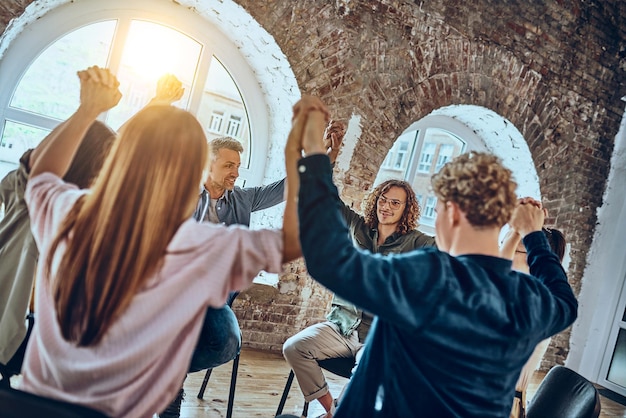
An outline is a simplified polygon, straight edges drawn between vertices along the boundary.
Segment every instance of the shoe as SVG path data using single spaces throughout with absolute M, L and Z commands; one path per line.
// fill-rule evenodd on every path
M 184 399 L 185 393 L 183 388 L 181 388 L 176 398 L 172 402 L 162 413 L 158 415 L 161 418 L 180 418 L 181 406 L 182 402 Z

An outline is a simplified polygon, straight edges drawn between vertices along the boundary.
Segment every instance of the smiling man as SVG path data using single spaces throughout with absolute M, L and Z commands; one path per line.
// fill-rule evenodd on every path
M 211 140 L 210 145 L 210 159 L 209 172 L 202 191 L 199 203 L 194 216 L 199 221 L 209 221 L 215 223 L 223 223 L 227 225 L 238 224 L 249 226 L 251 213 L 271 207 L 283 201 L 285 178 L 265 186 L 241 188 L 235 185 L 241 164 L 241 154 L 243 150 L 242 143 L 230 137 L 221 137 Z
M 241 188 L 235 185 L 241 163 L 242 144 L 234 138 L 220 137 L 210 141 L 210 156 L 208 176 L 200 193 L 198 204 L 193 217 L 200 222 L 222 223 L 228 225 L 236 224 L 249 226 L 252 212 L 269 208 L 284 201 L 285 178 L 265 186 Z M 241 335 L 237 319 L 231 308 L 227 305 L 219 309 L 207 308 L 200 336 L 190 364 L 189 373 L 205 369 L 214 368 L 235 358 L 241 346 Z M 162 418 L 179 417 L 184 393 L 182 388 L 179 394 L 169 407 L 159 416 Z M 232 293 L 229 299 L 230 304 L 238 293 Z

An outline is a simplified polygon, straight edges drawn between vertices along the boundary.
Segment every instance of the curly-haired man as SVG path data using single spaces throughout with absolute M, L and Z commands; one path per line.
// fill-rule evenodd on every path
M 552 251 L 541 229 L 545 216 L 538 201 L 526 197 L 517 203 L 512 175 L 495 156 L 482 153 L 465 154 L 449 162 L 432 179 L 432 187 L 437 198 L 436 239 L 438 248 L 420 249 L 406 254 L 374 255 L 355 249 L 350 243 L 346 227 L 339 210 L 340 201 L 331 176 L 330 164 L 321 139 L 328 115 L 326 107 L 316 98 L 305 96 L 294 106 L 294 129 L 287 142 L 285 152 L 289 183 L 293 187 L 300 185 L 298 204 L 300 239 L 308 271 L 313 278 L 337 294 L 375 316 L 358 366 L 335 413 L 335 417 L 446 417 L 505 417 L 510 413 L 516 381 L 524 364 L 540 341 L 566 328 L 576 319 L 577 302 L 558 258 Z M 511 260 L 499 257 L 499 231 L 515 211 L 511 226 L 521 234 L 527 253 L 531 275 L 511 270 Z
M 331 358 L 354 357 L 357 365 L 360 359 L 365 339 L 374 317 L 334 294 L 326 322 L 315 324 L 290 337 L 283 345 L 283 355 L 292 368 L 307 402 L 317 399 L 326 411 L 325 417 L 330 418 L 334 412 L 335 406 L 324 375 L 317 361 Z M 404 181 L 391 179 L 384 182 L 376 187 L 369 195 L 365 203 L 364 215 L 361 216 L 345 205 L 342 206 L 342 214 L 348 226 L 353 243 L 356 247 L 380 254 L 402 253 L 426 246 L 432 246 L 436 243 L 433 238 L 417 230 L 420 208 L 410 184 Z

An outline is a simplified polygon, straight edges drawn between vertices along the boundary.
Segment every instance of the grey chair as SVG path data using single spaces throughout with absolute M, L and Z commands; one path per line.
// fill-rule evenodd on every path
M 331 358 L 323 360 L 317 360 L 318 365 L 323 369 L 335 374 L 349 379 L 352 374 L 352 370 L 355 365 L 355 357 L 349 357 L 345 358 Z M 289 375 L 277 410 L 275 416 L 277 417 L 281 415 L 285 404 L 295 375 L 292 369 Z M 309 403 L 305 401 L 301 417 L 307 417 L 308 413 Z
M 526 410 L 526 418 L 559 418 L 563 417 L 572 418 L 598 418 L 601 410 L 600 397 L 598 392 L 594 385 L 582 376 L 570 369 L 563 366 L 555 366 L 547 373 L 530 402 Z

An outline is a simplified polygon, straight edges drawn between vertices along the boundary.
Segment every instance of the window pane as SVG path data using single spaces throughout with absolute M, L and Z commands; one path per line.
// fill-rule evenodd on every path
M 50 131 L 10 121 L 6 121 L 3 132 L 3 136 L 0 140 L 0 180 L 9 172 L 17 168 L 19 164 L 19 160 L 23 153 L 31 148 L 35 148 L 45 137 Z
M 454 145 L 450 144 L 441 144 L 438 154 L 436 167 L 435 168 L 435 172 L 438 172 L 446 163 L 452 159 L 454 151 Z
M 79 103 L 79 85 L 76 72 L 93 65 L 106 66 L 110 48 L 116 24 L 116 20 L 109 20 L 80 28 L 66 35 L 49 46 L 31 65 L 22 78 L 11 101 L 10 106 L 61 120 L 67 119 L 76 109 Z
M 607 380 L 626 388 L 626 332 L 624 329 L 620 329 L 608 373 Z
M 464 152 L 466 147 L 466 142 L 457 136 L 445 130 L 436 128 L 429 128 L 426 133 L 425 140 L 434 144 L 437 146 L 436 153 L 436 163 L 434 172 L 438 172 L 445 163 Z
M 436 147 L 436 144 L 432 143 L 426 143 L 422 149 L 419 160 L 418 171 L 424 173 L 429 173 Z
M 178 107 L 187 108 L 190 93 L 195 77 L 202 47 L 200 43 L 183 33 L 159 24 L 137 20 L 133 20 L 130 25 L 128 36 L 126 40 L 117 77 L 120 82 L 120 90 L 123 96 L 119 104 L 108 113 L 106 121 L 112 128 L 117 129 L 133 115 L 146 105 L 154 96 L 158 79 L 169 72 L 174 75 L 182 82 L 185 92 L 182 99 L 173 104 Z
M 434 223 L 436 215 L 435 211 L 436 203 L 436 198 L 432 196 L 429 196 L 426 201 L 426 203 L 422 210 L 421 223 L 428 226 L 434 226 Z
M 405 133 L 398 137 L 394 144 L 387 154 L 379 172 L 375 180 L 376 185 L 381 183 L 389 179 L 403 179 L 407 171 L 409 161 L 411 153 L 414 147 L 417 136 L 417 131 L 411 131 Z
M 237 85 L 227 70 L 217 58 L 213 56 L 197 115 L 198 119 L 205 129 L 209 140 L 223 136 L 230 136 L 240 141 L 244 149 L 242 156 L 242 167 L 249 167 L 250 155 L 250 129 L 247 111 L 241 94 Z

